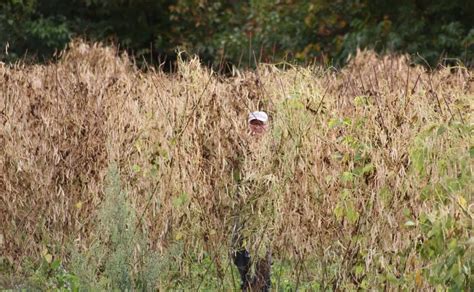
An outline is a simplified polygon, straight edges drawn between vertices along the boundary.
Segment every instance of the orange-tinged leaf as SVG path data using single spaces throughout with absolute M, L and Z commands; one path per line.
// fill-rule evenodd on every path
M 424 281 L 423 278 L 421 271 L 422 270 L 418 270 L 415 275 L 415 283 L 417 287 L 421 287 L 422 286 Z

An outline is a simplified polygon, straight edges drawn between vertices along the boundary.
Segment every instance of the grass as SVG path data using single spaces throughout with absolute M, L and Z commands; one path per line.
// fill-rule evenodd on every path
M 0 193 L 1 288 L 27 287 L 79 289 L 91 281 L 89 288 L 126 288 L 170 290 L 226 290 L 239 288 L 238 277 L 229 257 L 233 223 L 237 215 L 245 220 L 246 245 L 253 255 L 263 255 L 271 248 L 274 260 L 272 282 L 275 290 L 408 289 L 469 289 L 472 285 L 472 163 L 474 155 L 472 133 L 473 76 L 470 70 L 461 66 L 431 70 L 412 65 L 405 56 L 378 56 L 371 52 L 359 52 L 344 69 L 261 64 L 256 71 L 237 72 L 233 77 L 222 77 L 200 65 L 199 60 L 179 61 L 177 73 L 166 74 L 156 69 L 140 72 L 126 55 L 121 55 L 113 48 L 78 41 L 71 43 L 58 62 L 46 65 L 0 65 Z M 270 132 L 257 144 L 246 132 L 246 116 L 252 110 L 266 110 L 270 116 Z

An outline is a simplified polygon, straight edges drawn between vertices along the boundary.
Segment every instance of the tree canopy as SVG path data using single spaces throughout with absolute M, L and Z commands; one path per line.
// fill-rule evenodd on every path
M 455 58 L 472 65 L 474 57 L 474 2 L 462 0 L 440 0 L 436 1 L 420 0 L 335 0 L 173 0 L 3 0 L 0 4 L 0 59 L 10 61 L 27 56 L 34 56 L 40 61 L 49 59 L 57 49 L 62 49 L 73 37 L 81 37 L 92 40 L 112 41 L 141 59 L 154 62 L 175 56 L 177 47 L 190 53 L 197 54 L 206 62 L 217 64 L 224 61 L 239 65 L 251 65 L 255 60 L 276 62 L 283 59 L 298 61 L 317 61 L 341 64 L 358 48 L 372 48 L 379 52 L 397 52 L 413 54 L 431 65 L 444 58 Z

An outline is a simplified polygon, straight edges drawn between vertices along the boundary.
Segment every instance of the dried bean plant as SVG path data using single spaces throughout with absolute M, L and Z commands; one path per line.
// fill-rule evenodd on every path
M 260 64 L 257 70 L 237 72 L 231 77 L 223 77 L 202 66 L 197 58 L 184 61 L 179 57 L 177 72 L 166 74 L 158 69 L 138 70 L 129 57 L 110 47 L 75 41 L 62 53 L 58 62 L 45 65 L 0 64 L 0 248 L 5 274 L 28 275 L 24 262 L 37 261 L 46 255 L 62 259 L 65 268 L 71 263 L 71 247 L 80 253 L 89 250 L 101 235 L 96 227 L 106 188 L 106 176 L 112 164 L 118 167 L 121 183 L 135 218 L 134 232 L 141 234 L 133 250 L 149 249 L 161 257 L 159 279 L 153 284 L 156 289 L 225 289 L 238 287 L 237 275 L 229 257 L 233 225 L 238 214 L 247 214 L 245 225 L 246 243 L 252 255 L 262 256 L 269 250 L 273 256 L 272 278 L 274 288 L 319 289 L 389 288 L 424 289 L 439 287 L 458 287 L 464 290 L 472 284 L 472 187 L 474 78 L 471 71 L 461 66 L 429 70 L 414 64 L 405 56 L 379 56 L 369 51 L 359 51 L 344 69 Z M 245 129 L 248 111 L 265 110 L 270 115 L 270 132 L 256 146 Z M 128 263 L 128 273 L 135 276 L 141 261 Z M 8 277 L 4 276 L 2 285 L 12 285 Z

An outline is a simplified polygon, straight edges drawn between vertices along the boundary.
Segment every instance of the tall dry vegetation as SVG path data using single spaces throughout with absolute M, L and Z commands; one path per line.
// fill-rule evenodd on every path
M 12 266 L 15 273 L 22 273 L 22 262 L 49 254 L 62 259 L 70 258 L 71 245 L 78 252 L 87 251 L 101 235 L 96 227 L 106 188 L 106 175 L 112 165 L 118 166 L 121 183 L 137 219 L 134 228 L 147 239 L 134 242 L 134 250 L 147 248 L 162 256 L 163 275 L 156 288 L 185 287 L 182 279 L 190 279 L 189 290 L 214 279 L 222 287 L 232 282 L 228 255 L 233 224 L 237 215 L 245 217 L 246 244 L 253 254 L 263 254 L 270 247 L 277 262 L 289 260 L 293 272 L 288 272 L 296 286 L 310 283 L 307 288 L 395 287 L 422 288 L 438 286 L 468 287 L 472 259 L 472 126 L 473 75 L 467 68 L 441 68 L 432 72 L 418 66 L 411 66 L 405 57 L 378 57 L 370 52 L 361 52 L 342 70 L 263 65 L 253 72 L 241 72 L 230 78 L 223 78 L 202 67 L 197 59 L 179 63 L 177 74 L 166 74 L 153 70 L 145 73 L 136 69 L 126 55 L 120 55 L 112 48 L 76 42 L 71 44 L 58 63 L 41 66 L 0 66 L 1 176 L 0 246 L 3 260 Z M 271 116 L 271 131 L 260 144 L 253 141 L 246 132 L 246 118 L 249 110 L 266 110 Z M 205 273 L 193 273 L 194 265 L 205 262 Z M 278 280 L 276 287 L 285 287 Z

